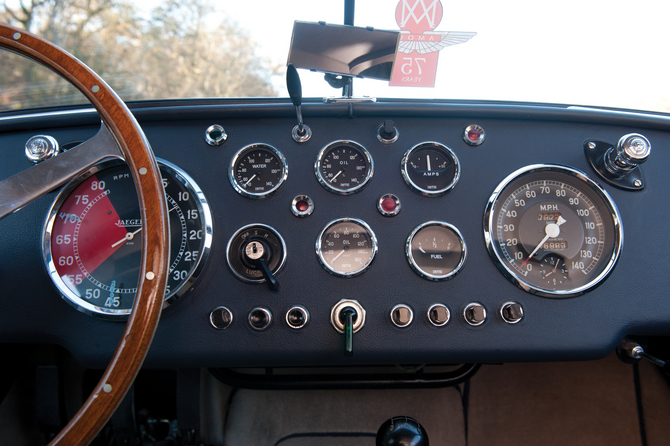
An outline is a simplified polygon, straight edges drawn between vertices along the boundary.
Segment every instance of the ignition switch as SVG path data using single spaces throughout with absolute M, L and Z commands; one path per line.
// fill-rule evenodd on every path
M 286 247 L 283 239 L 278 232 L 269 226 L 261 224 L 254 224 L 243 227 L 230 238 L 227 249 L 227 258 L 230 269 L 240 280 L 252 283 L 267 283 L 271 290 L 278 291 L 279 285 L 275 277 L 284 265 L 286 258 Z

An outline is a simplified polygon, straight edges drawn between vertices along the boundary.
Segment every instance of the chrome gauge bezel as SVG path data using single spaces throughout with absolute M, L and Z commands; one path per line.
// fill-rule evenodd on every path
M 444 281 L 449 280 L 456 276 L 462 269 L 467 258 L 467 245 L 461 232 L 454 225 L 441 221 L 428 221 L 417 226 L 412 232 L 407 239 L 405 247 L 405 251 L 408 262 L 412 268 L 419 276 L 428 280 L 437 281 Z M 412 243 L 416 234 L 423 229 L 432 226 L 438 226 L 446 228 L 452 231 L 459 239 L 461 250 L 460 260 L 456 268 L 447 274 L 441 275 L 435 275 L 427 272 L 418 265 L 412 253 Z
M 368 150 L 363 145 L 351 140 L 338 140 L 330 143 L 323 147 L 318 154 L 314 164 L 314 171 L 318 181 L 325 189 L 333 193 L 341 195 L 350 195 L 361 191 L 370 181 L 374 174 L 374 162 Z M 321 170 L 321 163 L 326 155 L 333 147 L 340 145 L 345 145 L 353 147 L 359 151 L 365 158 L 368 166 L 364 180 L 358 185 L 354 187 L 345 189 L 332 186 L 329 181 L 325 179 Z
M 99 318 L 115 320 L 126 320 L 131 313 L 131 309 L 116 310 L 91 304 L 72 292 L 59 275 L 52 254 L 51 239 L 53 228 L 58 212 L 71 193 L 83 182 L 90 177 L 106 169 L 124 164 L 124 160 L 115 160 L 104 161 L 95 165 L 88 170 L 72 180 L 61 189 L 48 212 L 42 235 L 43 262 L 48 273 L 62 298 L 69 304 L 81 312 Z M 194 180 L 180 168 L 170 162 L 156 158 L 160 168 L 166 170 L 178 181 L 194 193 L 194 197 L 203 226 L 204 233 L 203 247 L 195 266 L 179 288 L 168 293 L 164 299 L 163 310 L 178 300 L 186 296 L 193 290 L 193 286 L 203 271 L 210 253 L 213 237 L 213 223 L 211 211 L 203 192 Z
M 438 197 L 443 195 L 453 189 L 460 179 L 461 171 L 459 159 L 453 151 L 448 147 L 441 143 L 433 141 L 425 141 L 414 146 L 407 150 L 401 161 L 401 171 L 403 178 L 409 187 L 415 191 L 425 196 L 434 197 Z M 449 185 L 439 190 L 428 190 L 421 187 L 412 180 L 409 174 L 408 168 L 409 159 L 414 152 L 431 146 L 438 150 L 442 151 L 445 155 L 451 158 L 454 164 L 454 177 Z
M 327 272 L 333 275 L 344 278 L 352 278 L 360 275 L 368 270 L 376 257 L 378 250 L 378 242 L 376 237 L 369 225 L 362 220 L 354 218 L 345 217 L 333 220 L 326 224 L 319 234 L 316 241 L 315 246 L 317 257 L 320 263 Z M 366 263 L 360 268 L 354 271 L 348 272 L 339 271 L 330 266 L 327 261 L 323 258 L 322 248 L 324 235 L 328 229 L 337 224 L 351 222 L 357 224 L 365 230 L 370 240 L 372 251 L 370 256 Z
M 242 148 L 235 153 L 230 163 L 228 171 L 229 181 L 236 192 L 245 197 L 255 199 L 259 199 L 271 196 L 281 187 L 288 177 L 288 166 L 287 161 L 283 154 L 278 149 L 271 145 L 264 143 L 253 143 Z M 238 162 L 246 153 L 258 149 L 267 149 L 274 153 L 278 160 L 282 170 L 279 180 L 276 185 L 269 190 L 268 191 L 256 193 L 250 192 L 243 188 L 236 180 L 235 175 L 236 166 Z
M 624 234 L 619 210 L 609 194 L 597 183 L 589 178 L 586 173 L 571 167 L 555 164 L 536 164 L 521 168 L 507 176 L 496 188 L 489 199 L 484 213 L 484 238 L 489 253 L 496 266 L 508 280 L 528 293 L 544 297 L 555 298 L 566 298 L 580 296 L 596 288 L 611 274 L 618 260 L 623 246 Z M 501 195 L 510 184 L 522 177 L 543 172 L 547 172 L 563 174 L 580 181 L 589 192 L 602 201 L 609 215 L 602 215 L 603 219 L 610 218 L 613 229 L 613 249 L 609 257 L 599 260 L 606 263 L 602 271 L 587 283 L 581 286 L 563 290 L 553 290 L 534 285 L 525 280 L 516 272 L 509 267 L 494 243 L 495 226 L 494 219 L 498 207 L 499 201 L 506 198 Z
M 285 265 L 287 254 L 287 249 L 285 241 L 279 232 L 274 228 L 268 225 L 260 223 L 251 223 L 240 228 L 230 237 L 226 247 L 226 259 L 229 269 L 234 275 L 237 278 L 243 282 L 257 284 L 266 282 L 266 279 L 262 276 L 257 279 L 253 279 L 240 274 L 233 266 L 231 262 L 231 247 L 236 238 L 242 233 L 247 230 L 254 227 L 260 227 L 275 234 L 282 245 L 282 256 L 276 268 L 272 272 L 276 275 L 282 270 Z

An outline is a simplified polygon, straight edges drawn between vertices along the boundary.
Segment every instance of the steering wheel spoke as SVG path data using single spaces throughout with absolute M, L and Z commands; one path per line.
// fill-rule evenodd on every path
M 67 80 L 86 96 L 98 112 L 103 122 L 101 130 L 95 137 L 77 147 L 46 161 L 0 183 L 1 215 L 6 215 L 64 183 L 99 160 L 110 157 L 123 158 L 127 163 L 136 185 L 142 222 L 141 243 L 140 277 L 131 316 L 107 370 L 93 392 L 70 422 L 51 442 L 52 446 L 88 444 L 103 427 L 123 398 L 132 383 L 144 360 L 158 323 L 166 287 L 169 256 L 168 212 L 159 169 L 148 142 L 138 123 L 120 98 L 91 70 L 71 55 L 54 45 L 23 30 L 0 23 L 0 47 L 27 57 L 46 66 Z
M 0 219 L 18 210 L 42 196 L 56 189 L 102 160 L 113 158 L 124 158 L 114 138 L 104 123 L 97 134 L 92 138 L 69 150 L 0 182 Z

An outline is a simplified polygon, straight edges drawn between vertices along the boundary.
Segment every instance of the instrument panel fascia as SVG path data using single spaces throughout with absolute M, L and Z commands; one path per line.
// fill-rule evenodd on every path
M 670 197 L 665 166 L 670 164 L 670 118 L 664 115 L 531 104 L 382 101 L 375 104 L 329 105 L 305 100 L 302 113 L 315 134 L 308 143 L 296 144 L 289 133 L 295 124 L 292 105 L 286 101 L 176 101 L 130 104 L 157 156 L 178 165 L 196 180 L 210 202 L 214 223 L 214 240 L 208 265 L 191 296 L 165 310 L 146 362 L 149 367 L 184 367 L 336 365 L 584 360 L 608 355 L 624 335 L 657 335 L 670 333 L 670 306 L 664 228 L 670 219 Z M 549 299 L 531 295 L 514 286 L 500 274 L 486 250 L 482 222 L 485 205 L 495 187 L 510 173 L 528 164 L 559 163 L 584 171 L 608 191 L 619 208 L 625 230 L 625 245 L 615 270 L 601 286 L 579 298 Z M 0 343 L 55 343 L 65 347 L 86 366 L 104 366 L 122 333 L 123 324 L 91 318 L 63 303 L 41 265 L 40 232 L 48 209 L 55 196 L 55 192 L 0 222 L 0 277 L 4 292 L 0 302 Z M 281 289 L 276 294 L 263 285 L 242 283 L 227 270 L 225 247 L 231 235 L 242 226 L 257 222 L 271 225 L 285 238 L 288 254 L 286 266 L 278 276 Z M 0 116 L 0 145 L 3 151 L 0 179 L 27 168 L 22 146 L 30 136 L 46 132 L 64 143 L 89 139 L 97 130 L 99 121 L 95 112 L 64 110 L 59 114 L 35 113 L 32 117 Z M 331 276 L 320 266 L 313 249 L 319 230 L 330 220 L 347 216 L 363 219 L 378 237 L 379 253 L 369 271 L 351 280 Z M 448 221 L 460 230 L 468 246 L 468 260 L 459 275 L 448 282 L 429 282 L 414 273 L 404 257 L 404 244 L 413 227 L 430 220 Z M 647 186 L 640 192 L 623 191 L 601 181 L 584 156 L 583 143 L 588 139 L 616 142 L 623 133 L 642 132 L 655 147 L 649 161 L 643 165 Z M 273 145 L 283 152 L 291 167 L 287 181 L 273 197 L 253 201 L 237 194 L 227 181 L 226 170 L 235 151 L 256 141 Z M 353 139 L 367 148 L 375 161 L 375 174 L 364 190 L 349 197 L 327 192 L 314 177 L 313 162 L 320 148 L 338 139 Z M 454 189 L 442 197 L 424 197 L 409 189 L 401 176 L 400 161 L 407 148 L 424 141 L 439 141 L 454 151 L 461 162 L 462 176 Z M 355 355 L 345 359 L 340 336 L 329 323 L 330 308 L 342 298 L 357 299 L 367 310 L 366 324 L 355 336 Z M 260 305 L 272 310 L 275 322 L 261 333 L 244 324 L 248 310 Z M 310 311 L 310 322 L 304 329 L 294 330 L 283 323 L 284 313 L 294 305 L 302 305 Z M 469 326 L 460 316 L 467 303 L 480 302 L 488 309 L 489 319 L 479 327 Z M 209 323 L 209 311 L 223 304 L 235 314 L 234 324 L 226 330 L 214 330 Z M 390 192 L 400 197 L 403 210 L 394 218 L 383 217 L 375 208 L 378 198 Z M 408 328 L 397 328 L 388 317 L 389 311 L 400 302 L 409 305 L 417 316 Z M 511 300 L 523 304 L 525 317 L 518 325 L 505 324 L 499 316 L 499 306 Z M 424 318 L 428 307 L 443 302 L 451 311 L 452 319 L 445 327 L 434 327 Z M 307 218 L 295 218 L 290 209 L 292 198 L 301 194 L 309 195 L 315 203 L 315 212 Z M 402 136 L 389 146 L 377 141 L 376 129 L 386 119 L 393 118 Z M 463 129 L 472 123 L 484 127 L 488 139 L 479 147 L 468 146 L 462 139 Z M 220 123 L 230 136 L 225 145 L 214 148 L 204 142 L 205 128 Z

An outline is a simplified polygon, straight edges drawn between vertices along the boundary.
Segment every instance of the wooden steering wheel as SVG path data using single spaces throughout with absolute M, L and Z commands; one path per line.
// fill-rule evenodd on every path
M 104 158 L 123 158 L 127 163 L 137 187 L 142 221 L 142 253 L 138 289 L 130 318 L 112 359 L 102 378 L 84 404 L 67 426 L 52 440 L 51 445 L 87 445 L 107 422 L 127 392 L 142 364 L 154 335 L 163 303 L 167 278 L 169 247 L 168 214 L 159 170 L 147 139 L 129 110 L 109 86 L 84 64 L 60 48 L 23 30 L 0 23 L 0 47 L 27 57 L 49 68 L 70 82 L 86 96 L 98 112 L 104 124 L 96 136 L 80 145 L 14 176 L 0 182 L 0 219 L 42 195 L 55 189 Z

